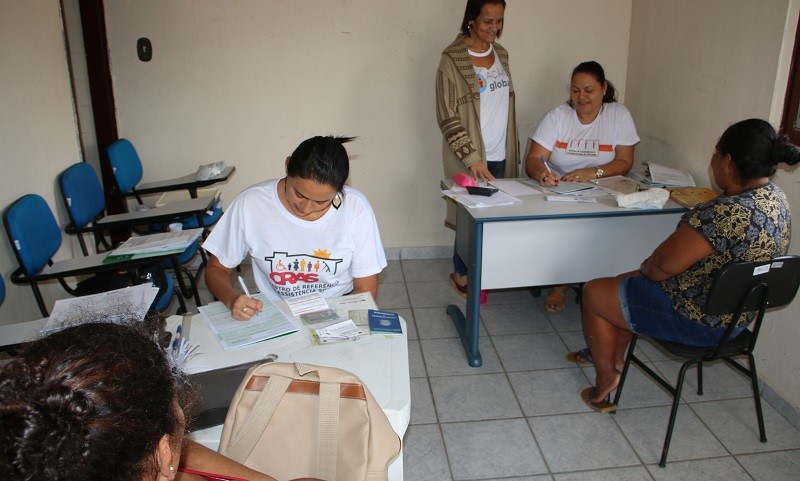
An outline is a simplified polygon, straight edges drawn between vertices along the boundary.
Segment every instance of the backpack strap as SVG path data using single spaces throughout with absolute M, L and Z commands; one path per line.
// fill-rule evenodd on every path
M 338 382 L 320 382 L 320 388 L 317 443 L 317 460 L 316 477 L 327 480 L 336 481 L 337 447 L 339 424 L 339 406 L 340 386 Z
M 246 421 L 229 446 L 226 455 L 239 463 L 244 463 L 255 447 L 291 382 L 291 378 L 280 376 L 270 376 L 266 384 Z
M 320 380 L 319 372 L 315 366 L 295 362 L 295 368 L 299 376 L 319 381 L 318 429 L 317 438 L 316 478 L 335 481 L 336 477 L 337 449 L 339 422 L 339 400 L 341 389 L 339 382 L 324 382 Z

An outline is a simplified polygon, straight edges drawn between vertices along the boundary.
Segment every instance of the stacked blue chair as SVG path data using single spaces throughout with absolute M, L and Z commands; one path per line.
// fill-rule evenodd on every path
M 76 234 L 84 256 L 89 255 L 82 233 L 99 233 L 93 224 L 105 215 L 105 196 L 99 179 L 93 168 L 87 163 L 81 162 L 71 166 L 61 173 L 58 180 L 63 200 L 66 207 L 70 222 L 65 228 L 66 233 Z M 158 312 L 163 312 L 169 305 L 175 292 L 175 284 L 171 275 L 166 275 L 166 288 L 156 300 L 152 309 Z M 177 257 L 179 265 L 182 259 L 192 258 L 198 249 L 195 243 Z M 108 251 L 112 248 L 100 231 L 98 237 Z M 171 267 L 172 263 L 169 258 L 164 261 L 167 267 Z
M 55 279 L 70 295 L 78 295 L 77 291 L 66 283 L 65 279 L 75 276 L 105 272 L 115 272 L 121 269 L 127 269 L 131 282 L 138 281 L 137 268 L 153 263 L 148 260 L 138 260 L 112 264 L 103 264 L 104 254 L 56 262 L 51 259 L 60 248 L 62 240 L 60 228 L 50 208 L 43 198 L 35 194 L 28 194 L 14 201 L 3 213 L 3 220 L 8 237 L 19 264 L 18 268 L 11 274 L 11 281 L 16 284 L 30 284 L 39 308 L 44 317 L 49 315 L 37 283 Z M 185 303 L 179 298 L 182 311 L 186 311 Z
M 143 169 L 141 160 L 134 146 L 128 139 L 123 138 L 114 142 L 108 147 L 107 151 L 119 192 L 125 195 L 133 195 L 141 206 L 143 201 L 140 195 L 136 192 L 136 188 L 143 176 Z M 190 286 L 191 292 L 183 292 L 186 296 L 193 295 L 199 307 L 200 302 L 197 285 L 207 263 L 207 259 L 203 250 L 196 247 L 200 244 L 196 242 L 189 251 L 199 251 L 201 262 L 194 276 L 184 266 L 193 260 L 194 254 L 179 257 L 178 261 L 179 265 L 175 266 L 171 260 L 166 260 L 165 265 L 170 268 L 183 269 L 191 279 Z M 207 212 L 202 218 L 202 226 L 196 216 L 191 216 L 181 219 L 182 228 L 186 229 L 202 227 L 208 228 L 216 223 L 222 215 L 221 203 L 217 200 L 211 212 Z M 161 225 L 150 225 L 150 231 L 162 231 Z M 163 191 L 176 190 L 167 184 Z M 204 239 L 208 231 L 203 234 Z
M 130 140 L 123 138 L 114 142 L 108 147 L 107 151 L 119 192 L 126 195 L 134 195 L 140 205 L 144 203 L 136 192 L 136 188 L 143 176 L 143 168 L 139 155 Z M 196 216 L 192 216 L 182 220 L 183 228 L 210 227 L 218 221 L 222 214 L 221 204 L 217 202 L 211 212 L 203 216 L 203 225 L 201 226 Z M 167 186 L 163 191 L 175 190 Z

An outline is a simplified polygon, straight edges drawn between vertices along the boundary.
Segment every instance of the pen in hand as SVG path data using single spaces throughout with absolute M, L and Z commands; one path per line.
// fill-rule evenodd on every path
M 543 155 L 542 156 L 541 154 L 540 159 L 547 170 L 551 175 L 553 172 L 549 165 L 548 161 L 545 159 Z M 558 184 L 558 180 L 556 177 L 555 183 L 556 185 Z
M 245 301 L 245 306 L 241 309 L 243 314 L 249 318 L 261 311 L 261 302 L 253 298 L 244 280 L 241 276 L 238 276 L 238 280 L 241 287 L 245 295 L 256 303 L 254 308 L 252 302 Z
M 238 280 L 241 287 L 243 291 L 247 296 L 247 297 L 252 298 L 252 296 L 249 291 L 244 280 L 241 276 L 238 276 Z

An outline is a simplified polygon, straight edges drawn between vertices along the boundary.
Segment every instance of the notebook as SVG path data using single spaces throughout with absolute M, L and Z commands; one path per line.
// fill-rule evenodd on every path
M 543 186 L 542 188 L 546 193 L 549 192 L 559 194 L 568 194 L 588 190 L 594 189 L 596 187 L 594 184 L 586 182 L 559 182 L 559 184 L 555 186 Z

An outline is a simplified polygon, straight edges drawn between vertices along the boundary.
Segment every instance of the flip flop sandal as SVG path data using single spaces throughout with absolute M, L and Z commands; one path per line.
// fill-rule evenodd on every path
M 458 293 L 460 297 L 466 299 L 467 295 L 467 285 L 461 286 L 456 282 L 454 273 L 449 274 L 449 281 L 450 287 Z
M 596 388 L 593 386 L 583 389 L 581 392 L 581 397 L 584 403 L 593 410 L 598 412 L 605 413 L 615 412 L 617 408 L 617 405 L 610 402 L 606 399 L 599 402 L 593 402 L 591 399 L 596 396 Z
M 560 290 L 553 288 L 546 299 L 544 305 L 545 310 L 549 313 L 554 314 L 559 313 L 564 307 L 567 299 L 565 293 Z
M 582 366 L 587 365 L 593 365 L 594 363 L 591 353 L 589 348 L 584 348 L 577 351 L 569 352 L 566 357 L 570 361 Z

